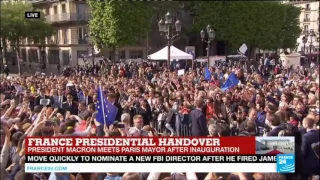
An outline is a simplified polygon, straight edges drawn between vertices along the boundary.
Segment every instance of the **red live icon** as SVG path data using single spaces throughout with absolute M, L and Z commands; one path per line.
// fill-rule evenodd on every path
M 40 18 L 40 12 L 25 12 L 25 18 Z

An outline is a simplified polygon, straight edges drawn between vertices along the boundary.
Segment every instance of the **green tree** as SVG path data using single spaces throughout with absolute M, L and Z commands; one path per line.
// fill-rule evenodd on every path
M 99 48 L 106 47 L 112 48 L 115 54 L 115 49 L 126 45 L 132 45 L 136 44 L 139 39 L 144 36 L 149 31 L 150 27 L 150 18 L 152 14 L 151 8 L 146 4 L 148 3 L 131 1 L 132 2 L 122 1 L 104 1 L 88 0 L 92 11 L 92 18 L 89 23 L 90 27 L 91 36 L 93 41 Z
M 281 30 L 279 30 L 278 35 L 277 37 L 280 42 L 279 43 L 281 48 L 284 49 L 290 48 L 291 49 L 296 48 L 297 43 L 296 39 L 300 36 L 301 32 L 301 28 L 299 26 L 299 17 L 302 9 L 291 5 L 284 5 L 284 4 L 280 6 L 283 10 L 283 15 L 284 13 L 283 20 L 283 25 Z
M 164 16 L 168 11 L 173 14 L 177 12 L 179 9 L 183 9 L 187 4 L 186 2 L 176 1 L 151 1 L 149 2 L 145 2 L 152 10 L 152 14 L 160 17 L 164 17 Z
M 45 40 L 46 38 L 51 36 L 55 33 L 55 29 L 47 22 L 45 18 L 42 18 L 38 19 L 28 19 L 30 28 L 32 29 L 32 33 L 27 37 L 35 42 L 33 43 L 38 45 L 41 46 L 45 45 Z M 42 11 L 40 17 L 44 17 L 45 16 Z
M 257 1 L 252 2 L 238 1 L 227 1 L 223 2 L 199 2 L 195 3 L 195 8 L 197 16 L 196 19 L 196 23 L 194 27 L 195 30 L 199 31 L 208 24 L 212 26 L 216 32 L 216 39 L 226 42 L 235 51 L 242 43 L 246 43 L 252 55 L 252 53 L 254 48 L 259 48 L 267 50 L 274 50 L 280 47 L 287 46 L 293 45 L 286 41 L 296 41 L 296 39 L 292 40 L 286 37 L 279 38 L 284 30 L 285 28 L 287 35 L 291 34 L 291 38 L 299 35 L 299 31 L 295 30 L 300 27 L 295 19 L 301 12 L 288 5 L 281 4 L 277 2 Z
M 10 42 L 10 46 L 16 51 L 17 57 L 20 56 L 20 46 L 21 40 L 27 38 L 34 41 L 35 43 L 39 43 L 44 44 L 45 37 L 51 36 L 54 32 L 53 28 L 48 23 L 45 18 L 43 14 L 40 15 L 40 18 L 36 19 L 25 19 L 25 12 L 29 11 L 35 11 L 31 4 L 18 1 L 14 2 L 1 2 L 1 38 L 6 40 Z M 20 63 L 18 63 L 19 72 L 20 74 Z

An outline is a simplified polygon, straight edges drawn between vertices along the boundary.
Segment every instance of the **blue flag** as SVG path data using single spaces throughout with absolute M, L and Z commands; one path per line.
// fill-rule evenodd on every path
M 211 73 L 207 67 L 205 68 L 205 72 L 204 76 L 205 80 L 210 81 L 211 79 Z
M 239 81 L 236 75 L 237 74 L 231 73 L 226 81 L 221 87 L 222 90 L 224 91 L 238 85 Z
M 100 86 L 98 90 L 97 96 L 98 100 L 97 107 L 98 112 L 96 118 L 97 121 L 102 124 L 110 125 L 114 122 L 117 115 L 118 109 L 112 104 L 107 100 L 102 91 Z

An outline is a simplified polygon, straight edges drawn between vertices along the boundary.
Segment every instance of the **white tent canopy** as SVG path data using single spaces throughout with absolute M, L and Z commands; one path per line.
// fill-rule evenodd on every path
M 171 46 L 170 49 L 170 60 L 191 60 L 193 59 L 193 55 L 187 53 L 173 46 Z M 148 56 L 148 59 L 155 60 L 167 60 L 168 58 L 168 46 L 167 46 L 162 49 Z
M 231 58 L 246 58 L 246 56 L 241 54 L 237 55 L 229 55 L 226 57 Z

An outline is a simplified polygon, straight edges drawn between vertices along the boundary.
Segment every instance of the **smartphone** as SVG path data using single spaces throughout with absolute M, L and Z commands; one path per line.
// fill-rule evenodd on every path
M 119 128 L 125 128 L 125 125 L 123 124 L 118 124 L 120 123 L 116 121 L 113 123 L 114 127 Z
M 48 106 L 50 103 L 50 99 L 41 99 L 40 101 L 40 105 L 44 106 Z
M 117 127 L 120 128 L 125 128 L 125 124 L 117 124 Z

